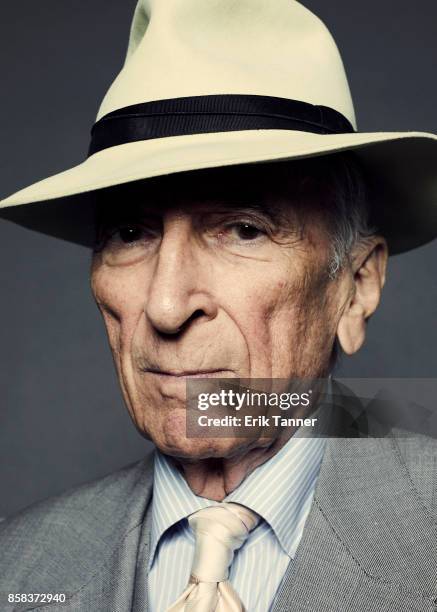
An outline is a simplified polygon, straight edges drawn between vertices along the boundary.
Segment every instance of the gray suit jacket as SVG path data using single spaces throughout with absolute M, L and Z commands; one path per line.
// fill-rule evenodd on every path
M 437 612 L 437 539 L 436 535 L 437 477 L 437 441 L 426 437 L 392 436 L 378 439 L 334 438 L 328 440 L 312 506 L 297 554 L 285 576 L 273 608 L 273 612 Z M 148 561 L 153 468 L 153 456 L 149 455 L 143 460 L 97 481 L 30 507 L 18 515 L 0 523 L 0 610 L 41 610 L 55 612 L 147 612 L 146 568 Z M 6 593 L 66 593 L 66 604 L 7 604 Z

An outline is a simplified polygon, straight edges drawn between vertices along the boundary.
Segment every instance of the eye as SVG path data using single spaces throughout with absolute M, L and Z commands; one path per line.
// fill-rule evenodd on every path
M 118 229 L 118 235 L 121 241 L 125 244 L 130 244 L 137 241 L 142 239 L 144 236 L 144 230 L 140 226 L 132 225 L 128 225 Z
M 237 238 L 243 241 L 248 241 L 255 240 L 266 233 L 260 228 L 252 224 L 248 223 L 236 223 L 230 226 L 230 228 L 233 229 L 233 233 L 237 236 Z
M 100 246 L 95 250 L 102 253 L 104 262 L 110 265 L 126 265 L 137 261 L 147 256 L 151 251 L 159 238 L 159 232 L 138 223 L 127 223 L 113 228 L 105 232 L 101 239 Z
M 251 221 L 234 221 L 222 225 L 222 229 L 220 230 L 218 235 L 219 241 L 223 244 L 235 245 L 242 244 L 248 244 L 257 243 L 263 240 L 267 235 L 267 230 L 262 226 Z
M 113 248 L 122 249 L 131 248 L 139 244 L 150 242 L 154 237 L 156 232 L 142 224 L 136 223 L 126 223 L 126 224 L 118 226 L 109 231 L 106 238 L 106 248 L 110 247 Z
M 254 219 L 253 216 L 222 214 L 215 216 L 211 216 L 208 220 L 209 229 L 208 234 L 222 247 L 235 250 L 252 247 L 261 247 L 268 239 L 271 233 L 268 223 L 258 218 Z

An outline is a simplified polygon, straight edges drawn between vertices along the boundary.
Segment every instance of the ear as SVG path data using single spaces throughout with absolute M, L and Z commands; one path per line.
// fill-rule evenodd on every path
M 379 303 L 382 290 L 385 280 L 388 252 L 386 241 L 382 237 L 376 236 L 361 244 L 352 257 L 350 271 L 352 275 L 352 285 L 351 294 L 345 306 L 337 327 L 337 338 L 344 352 L 350 355 L 358 351 L 364 343 L 366 330 L 366 323 L 368 319 L 375 311 Z

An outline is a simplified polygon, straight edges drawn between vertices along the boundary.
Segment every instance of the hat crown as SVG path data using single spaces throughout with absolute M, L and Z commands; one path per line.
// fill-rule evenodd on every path
M 330 33 L 321 20 L 295 0 L 139 0 L 134 14 L 125 64 L 103 100 L 97 119 L 112 111 L 132 105 L 157 100 L 218 94 L 243 94 L 281 97 L 331 107 L 345 116 L 355 128 L 354 110 L 346 75 L 338 49 Z

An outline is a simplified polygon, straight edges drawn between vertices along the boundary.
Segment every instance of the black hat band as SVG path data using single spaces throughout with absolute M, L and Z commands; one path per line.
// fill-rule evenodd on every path
M 136 104 L 109 113 L 96 122 L 92 129 L 89 156 L 107 148 L 132 142 L 175 136 L 246 130 L 261 130 L 270 129 L 295 130 L 320 134 L 330 134 L 353 133 L 354 129 L 350 122 L 339 112 L 329 107 L 313 105 L 305 102 L 283 98 L 253 95 L 209 95 L 169 99 Z

